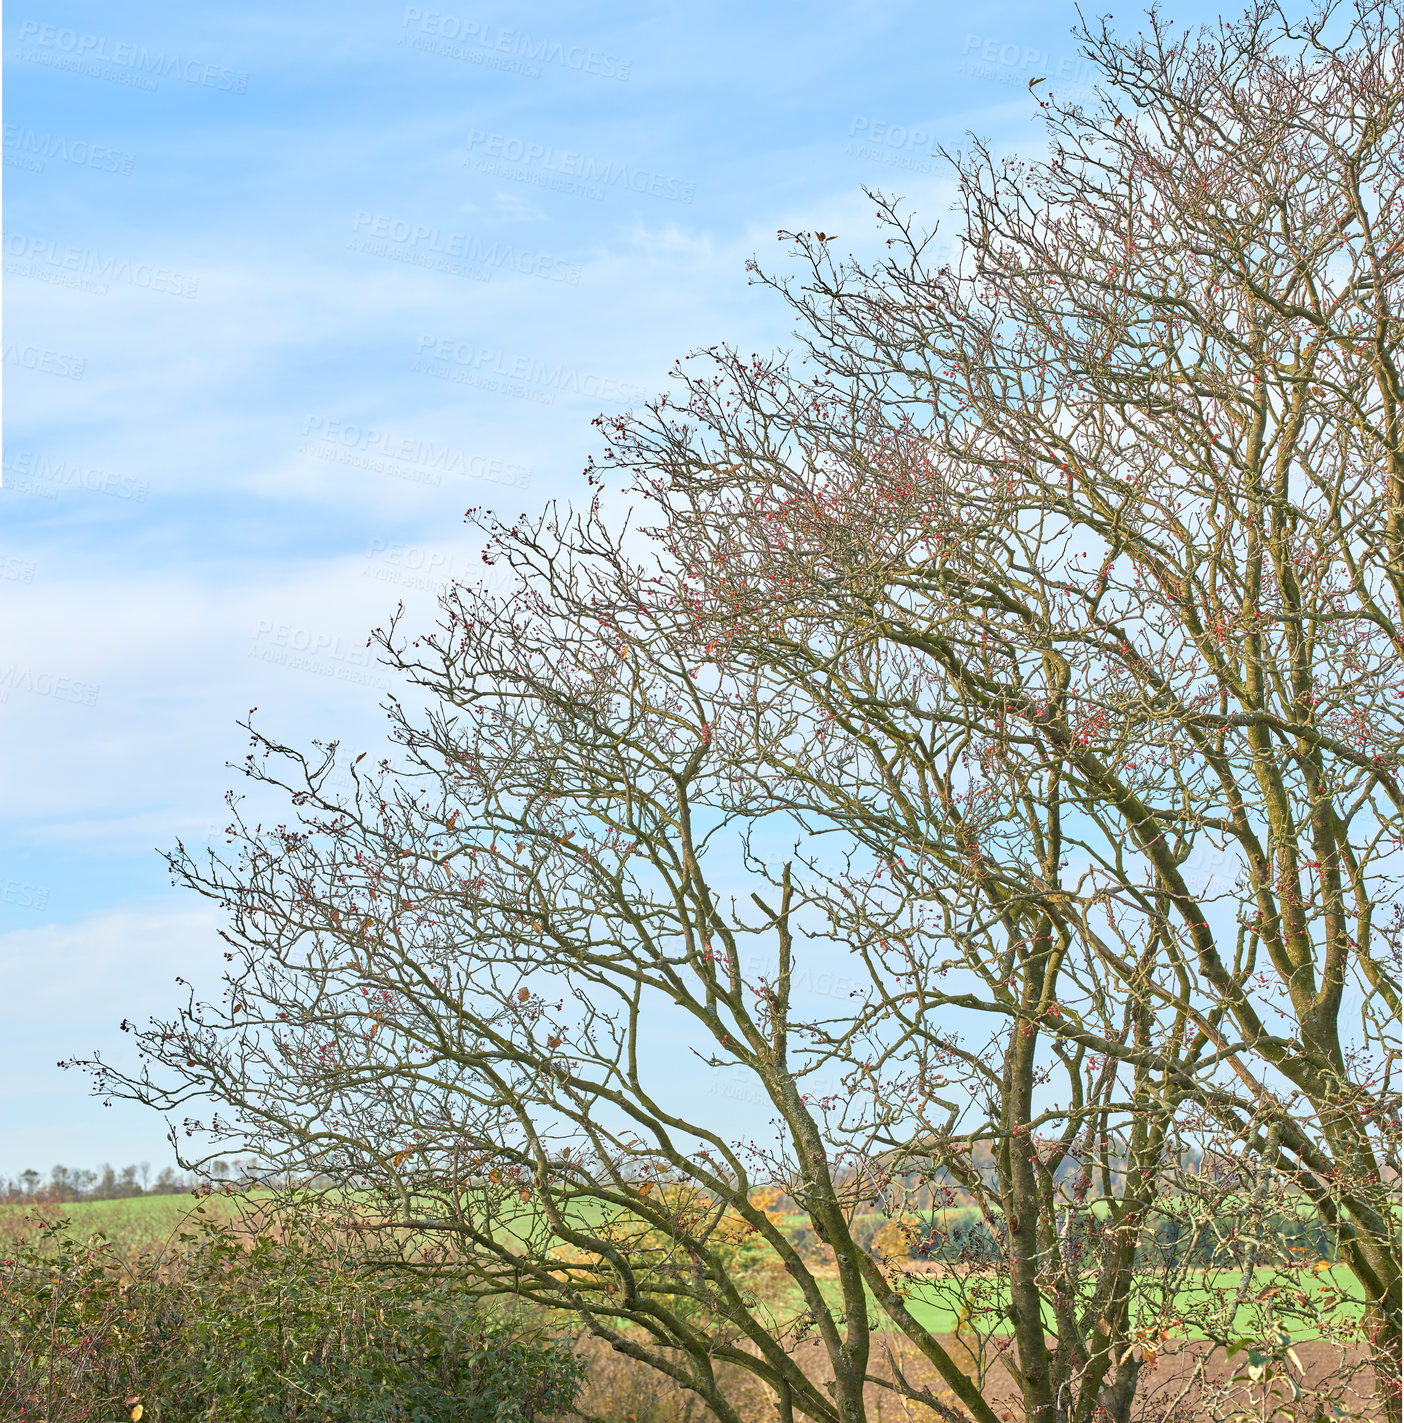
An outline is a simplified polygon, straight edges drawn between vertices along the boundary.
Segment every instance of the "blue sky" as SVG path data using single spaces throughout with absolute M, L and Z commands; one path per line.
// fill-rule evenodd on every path
M 760 351 L 784 343 L 788 318 L 772 299 L 746 286 L 745 259 L 780 262 L 776 229 L 820 227 L 860 254 L 877 244 L 866 184 L 904 195 L 925 223 L 946 222 L 952 189 L 933 150 L 976 131 L 1002 149 L 1036 150 L 1042 142 L 1027 81 L 1042 75 L 1064 90 L 1086 86 L 1069 4 L 823 4 L 420 6 L 374 3 L 35 4 L 8 7 L 4 29 L 4 486 L 0 493 L 0 757 L 0 1171 L 169 1159 L 161 1121 L 135 1108 L 101 1108 L 58 1058 L 123 1048 L 117 1022 L 171 1005 L 174 975 L 214 983 L 213 920 L 204 904 L 170 886 L 156 849 L 217 834 L 248 707 L 287 738 L 375 739 L 385 673 L 365 661 L 364 637 L 401 599 L 424 621 L 443 577 L 481 571 L 463 509 L 485 504 L 506 515 L 581 496 L 594 416 L 660 391 L 673 358 L 719 340 Z

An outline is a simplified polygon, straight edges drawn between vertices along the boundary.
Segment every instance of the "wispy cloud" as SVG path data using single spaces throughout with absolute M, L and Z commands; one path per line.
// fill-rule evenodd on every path
M 788 312 L 746 283 L 746 258 L 784 266 L 777 229 L 822 227 L 861 256 L 880 252 L 864 183 L 904 195 L 922 221 L 949 223 L 952 184 L 931 155 L 975 127 L 1001 146 L 1039 143 L 1024 67 L 1045 52 L 1064 64 L 1074 9 L 998 6 L 972 30 L 964 13 L 902 1 L 807 8 L 526 5 L 417 7 L 367 0 L 150 7 L 127 0 L 45 0 L 6 14 L 6 460 L 0 552 L 0 773 L 6 777 L 0 922 L 20 926 L 4 942 L 25 983 L 23 1041 L 4 1061 L 12 1103 L 31 1081 L 38 1108 L 17 1133 L 38 1158 L 92 1159 L 93 1116 L 49 1069 L 73 1006 L 32 965 L 64 961 L 66 982 L 123 987 L 154 1002 L 196 921 L 186 909 L 131 909 L 162 889 L 151 848 L 218 821 L 227 761 L 243 753 L 234 718 L 256 704 L 289 735 L 378 736 L 382 672 L 363 661 L 365 633 L 403 597 L 424 618 L 441 578 L 477 570 L 463 509 L 485 503 L 509 515 L 581 493 L 580 469 L 598 446 L 589 418 L 667 388 L 673 358 L 718 340 L 761 351 L 793 340 Z M 115 1041 L 97 1016 L 91 1045 Z

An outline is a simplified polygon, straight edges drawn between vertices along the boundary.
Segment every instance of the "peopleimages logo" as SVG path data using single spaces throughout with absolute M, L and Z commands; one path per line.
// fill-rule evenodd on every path
M 66 353 L 33 346 L 20 346 L 12 341 L 3 345 L 3 362 L 27 369 L 80 381 L 85 374 L 85 359 Z
M 30 560 L 22 559 L 16 556 L 0 555 L 0 579 L 20 582 L 27 585 L 33 583 L 36 565 Z
M 307 672 L 387 692 L 391 687 L 387 679 L 374 673 L 374 653 L 366 645 L 347 643 L 337 634 L 261 620 L 251 643 L 249 657 L 269 664 Z
M 467 453 L 432 441 L 412 436 L 398 436 L 363 425 L 314 415 L 304 421 L 302 453 L 313 457 L 433 486 L 442 486 L 444 474 L 485 480 L 524 489 L 530 484 L 530 469 L 505 461 Z
M 6 451 L 3 468 L 9 474 L 21 476 L 18 485 L 13 480 L 6 487 L 44 497 L 56 497 L 61 488 L 78 488 L 144 503 L 149 496 L 149 483 L 126 476 L 120 476 L 74 461 L 54 460 L 30 448 Z
M 417 341 L 418 360 L 413 367 L 417 372 L 436 375 L 454 369 L 484 378 L 498 377 L 507 382 L 516 382 L 542 387 L 545 391 L 621 402 L 646 401 L 651 393 L 642 387 L 616 379 L 523 355 L 516 355 L 450 337 L 422 334 Z M 555 403 L 552 395 L 543 403 Z M 462 383 L 477 384 L 477 379 Z M 440 363 L 437 369 L 431 362 Z
M 858 116 L 852 120 L 846 154 L 919 172 L 934 173 L 938 165 L 930 158 L 931 146 L 935 141 L 934 131 Z
M 121 283 L 156 292 L 192 299 L 198 295 L 199 279 L 153 263 L 137 262 L 99 254 L 79 246 L 57 244 L 49 239 L 10 232 L 4 238 L 5 272 L 106 296 L 109 283 Z
M 556 39 L 540 39 L 519 31 L 432 10 L 408 6 L 401 24 L 401 44 L 482 63 L 488 55 L 524 62 L 517 66 L 534 77 L 540 74 L 540 64 L 557 64 L 576 71 L 623 82 L 629 78 L 632 61 L 581 46 L 569 44 Z
M 25 908 L 42 909 L 47 907 L 50 893 L 48 888 L 33 885 L 11 879 L 7 879 L 0 883 L 0 899 L 5 903 Z
M 541 186 L 556 187 L 598 200 L 607 187 L 621 187 L 637 193 L 691 205 L 696 184 L 611 160 L 601 160 L 579 152 L 476 129 L 468 137 L 465 163 L 483 172 Z M 559 182 L 546 178 L 546 173 L 559 175 Z M 524 171 L 535 168 L 546 171 L 538 173 Z
M 495 242 L 489 245 L 481 238 L 465 233 L 444 233 L 436 226 L 359 210 L 353 221 L 353 245 L 374 255 L 394 255 L 383 244 L 396 244 L 402 254 L 419 260 L 414 264 L 474 277 L 493 269 L 503 269 L 573 285 L 579 284 L 581 268 L 549 253 L 519 248 Z
M 21 24 L 19 41 L 32 41 L 38 48 L 18 54 L 21 59 L 104 78 L 117 77 L 97 67 L 100 63 L 130 72 L 119 81 L 154 90 L 160 79 L 169 78 L 194 85 L 238 93 L 246 92 L 248 74 L 233 69 L 143 46 L 28 19 Z
M 0 704 L 7 703 L 11 692 L 18 691 L 33 695 L 50 697 L 91 707 L 95 705 L 100 694 L 100 686 L 47 672 L 12 664 L 0 670 Z
M 52 159 L 126 176 L 132 174 L 134 163 L 133 155 L 84 140 L 72 140 L 64 136 L 50 133 L 38 134 L 34 129 L 6 123 L 3 130 L 4 161 L 7 165 L 24 167 L 37 172 L 43 171 L 45 160 Z
M 336 634 L 277 623 L 270 620 L 260 620 L 253 641 L 258 642 L 267 641 L 270 645 L 315 657 L 323 657 L 357 666 L 367 666 L 373 663 L 373 651 L 360 642 L 348 643 Z
M 379 538 L 372 541 L 361 576 L 372 580 L 437 594 L 450 583 L 460 581 L 486 591 L 502 592 L 516 586 L 516 575 L 507 567 L 496 565 L 485 569 L 480 554 L 457 556 L 438 547 L 425 547 Z
M 962 61 L 957 72 L 1010 84 L 1021 82 L 1024 75 L 1037 75 L 1044 78 L 1054 87 L 1068 83 L 1095 84 L 1099 74 L 1092 62 L 1084 56 L 1068 55 L 1058 57 L 1045 50 L 995 37 L 967 33 L 962 50 Z

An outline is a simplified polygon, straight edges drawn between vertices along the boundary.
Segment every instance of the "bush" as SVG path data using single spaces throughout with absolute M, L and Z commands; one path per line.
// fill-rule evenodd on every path
M 169 1252 L 149 1252 L 126 1264 L 101 1233 L 75 1240 L 66 1220 L 45 1225 L 0 1266 L 0 1416 L 71 1423 L 130 1417 L 155 1423 L 525 1423 L 560 1417 L 580 1392 L 583 1364 L 563 1340 L 491 1316 L 441 1282 L 370 1276 L 358 1271 L 354 1251 L 312 1224 L 287 1218 L 251 1238 L 228 1221 L 205 1218 Z

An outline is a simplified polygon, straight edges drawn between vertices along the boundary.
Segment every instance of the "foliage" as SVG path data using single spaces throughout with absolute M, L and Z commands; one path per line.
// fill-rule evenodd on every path
M 76 1423 L 115 1417 L 118 1409 L 160 1423 L 215 1419 L 223 1423 L 532 1423 L 562 1414 L 578 1392 L 582 1364 L 570 1349 L 533 1331 L 514 1329 L 467 1306 L 448 1281 L 384 1280 L 358 1272 L 354 1251 L 305 1208 L 249 1223 L 202 1215 L 166 1249 L 125 1261 L 100 1232 L 79 1239 L 64 1219 L 50 1221 L 18 1245 L 0 1273 L 0 1405 L 6 1417 Z

